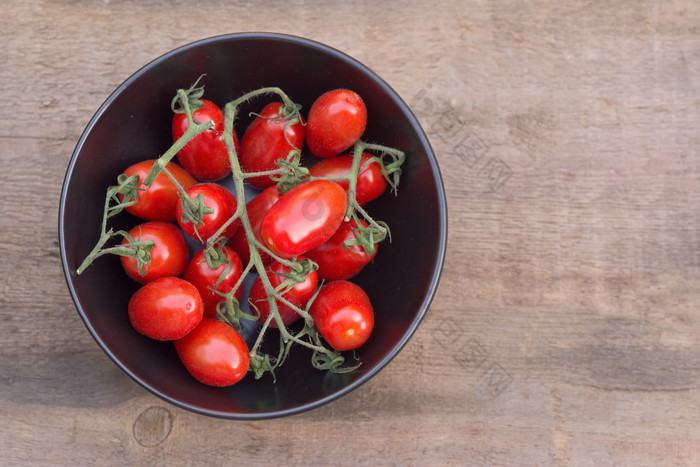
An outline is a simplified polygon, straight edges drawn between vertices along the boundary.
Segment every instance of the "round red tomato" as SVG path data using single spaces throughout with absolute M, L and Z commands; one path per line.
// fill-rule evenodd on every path
M 142 224 L 131 229 L 129 233 L 134 240 L 139 241 L 153 240 L 155 245 L 151 252 L 151 260 L 145 275 L 141 276 L 136 258 L 121 256 L 122 265 L 128 276 L 140 283 L 145 284 L 161 277 L 171 276 L 180 277 L 188 264 L 189 252 L 185 237 L 181 230 L 173 224 L 159 221 L 154 221 Z M 122 242 L 123 245 L 129 243 L 125 238 Z
M 194 201 L 201 194 L 204 206 L 211 208 L 214 212 L 204 215 L 200 224 L 197 226 L 192 222 L 183 220 L 183 211 L 181 202 L 178 204 L 176 209 L 177 221 L 188 236 L 197 241 L 204 243 L 222 227 L 235 213 L 237 209 L 237 201 L 234 195 L 225 188 L 220 185 L 213 183 L 200 183 L 189 188 L 186 192 L 189 197 Z M 223 232 L 221 236 L 227 239 L 235 233 L 240 224 L 240 220 L 236 218 Z
M 304 281 L 294 285 L 290 290 L 281 296 L 297 307 L 303 309 L 316 290 L 318 278 L 316 271 L 311 271 L 306 276 Z M 249 300 L 260 312 L 259 322 L 264 323 L 267 319 L 270 313 L 270 304 L 262 282 L 261 277 L 257 277 L 253 283 L 249 296 Z M 276 261 L 266 268 L 266 274 L 272 285 L 275 288 L 282 284 L 286 278 L 279 274 L 288 274 L 292 268 Z M 276 299 L 279 314 L 285 326 L 295 322 L 300 316 L 297 312 L 290 307 Z M 273 319 L 270 323 L 270 327 L 277 328 L 277 322 Z M 299 261 L 305 258 L 299 257 Z
M 345 248 L 344 242 L 355 238 L 353 231 L 358 226 L 352 218 L 349 222 L 344 222 L 329 240 L 306 253 L 306 257 L 317 263 L 319 267 L 317 271 L 319 278 L 329 281 L 350 279 L 356 275 L 376 256 L 378 243 L 374 243 L 375 251 L 369 256 L 361 245 L 352 245 Z M 360 220 L 362 226 L 367 228 L 367 223 Z
M 380 164 L 376 161 L 367 164 L 368 160 L 374 156 L 365 152 L 361 157 L 360 164 L 360 171 L 357 178 L 355 199 L 361 206 L 377 198 L 386 190 L 387 184 L 387 180 L 382 174 Z M 330 177 L 346 175 L 350 172 L 353 161 L 353 155 L 345 155 L 326 159 L 315 164 L 309 168 L 310 175 L 314 177 Z M 347 191 L 349 191 L 349 180 L 337 180 L 335 181 Z
M 127 168 L 123 173 L 128 176 L 139 175 L 138 200 L 135 204 L 126 208 L 129 213 L 146 220 L 176 222 L 176 207 L 179 202 L 179 194 L 175 185 L 167 175 L 161 172 L 155 179 L 152 185 L 147 190 L 142 182 L 150 172 L 156 160 L 147 160 L 135 164 Z M 172 162 L 165 165 L 167 170 L 185 190 L 197 183 L 196 179 L 179 165 Z M 123 195 L 119 195 L 119 200 L 123 201 Z
M 276 160 L 281 158 L 285 160 L 291 150 L 302 148 L 306 131 L 306 127 L 300 115 L 300 121 L 287 127 L 288 121 L 281 118 L 280 113 L 284 111 L 282 102 L 274 102 L 265 106 L 261 112 L 248 127 L 241 140 L 238 158 L 243 172 L 259 172 L 277 169 Z M 261 189 L 276 184 L 267 176 L 260 176 L 245 179 L 251 186 Z
M 246 208 L 249 220 L 255 237 L 258 241 L 262 241 L 260 234 L 260 227 L 263 218 L 267 212 L 277 201 L 282 195 L 274 185 L 267 188 L 246 204 Z M 243 264 L 247 264 L 250 260 L 250 250 L 246 235 L 245 229 L 239 228 L 233 236 L 229 239 L 229 244 L 238 254 Z M 261 250 L 259 252 L 264 265 L 272 264 L 273 258 Z
M 199 293 L 193 285 L 182 279 L 174 277 L 163 277 L 148 283 L 135 292 L 129 301 L 128 308 L 129 317 L 132 325 L 136 331 L 153 339 L 164 341 L 182 338 L 195 328 L 201 320 L 203 315 L 203 304 Z
M 320 157 L 327 157 L 336 156 L 350 147 L 361 137 L 365 129 L 367 121 L 367 111 L 363 100 L 357 93 L 346 89 L 336 89 L 323 94 L 315 101 L 309 111 L 306 139 L 309 150 L 314 154 Z
M 317 180 L 298 185 L 287 192 L 274 204 L 263 218 L 260 229 L 261 237 L 263 244 L 279 257 L 290 258 L 302 254 L 328 240 L 342 223 L 347 205 L 347 196 L 344 190 L 335 182 L 324 180 Z
M 193 284 L 201 295 L 204 306 L 204 311 L 205 315 L 213 318 L 217 317 L 217 305 L 226 299 L 220 294 L 227 294 L 239 280 L 242 274 L 242 265 L 239 256 L 232 250 L 225 246 L 220 250 L 228 261 L 228 265 L 224 263 L 213 269 L 209 266 L 204 257 L 204 249 L 198 251 L 190 261 L 182 277 L 184 279 Z M 242 288 L 239 286 L 234 296 L 240 301 Z M 216 288 L 217 283 L 228 267 L 228 271 Z
M 245 376 L 249 366 L 249 351 L 245 342 L 242 338 L 231 326 L 218 320 L 204 316 L 198 326 L 184 337 L 174 342 L 175 348 L 179 357 L 190 374 L 201 383 L 213 386 L 221 387 L 233 385 Z
M 345 281 L 336 281 L 328 283 L 321 288 L 310 308 L 310 314 L 314 321 L 314 325 L 331 347 L 340 351 L 356 349 L 365 343 L 371 334 L 374 324 L 374 316 L 372 307 L 367 295 L 360 287 L 353 283 Z
M 194 120 L 203 123 L 210 121 L 214 122 L 211 129 L 197 135 L 184 146 L 178 153 L 177 157 L 181 165 L 199 181 L 216 181 L 231 173 L 231 166 L 226 146 L 222 138 L 224 127 L 224 115 L 220 108 L 210 100 L 202 99 L 203 107 L 193 113 Z M 173 142 L 177 140 L 187 131 L 189 123 L 185 113 L 174 114 L 172 125 Z M 234 130 L 233 137 L 236 152 L 238 143 L 237 135 Z

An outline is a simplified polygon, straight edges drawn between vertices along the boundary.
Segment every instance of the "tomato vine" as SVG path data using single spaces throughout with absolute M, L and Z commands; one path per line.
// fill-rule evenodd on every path
M 311 363 L 315 368 L 340 373 L 354 370 L 360 363 L 348 365 L 342 353 L 326 345 L 315 328 L 309 310 L 319 288 L 304 308 L 294 305 L 283 295 L 296 284 L 303 282 L 308 273 L 317 269 L 318 265 L 309 259 L 287 259 L 275 254 L 256 238 L 246 210 L 245 180 L 252 177 L 268 176 L 275 182 L 279 191 L 283 193 L 298 185 L 315 180 L 347 180 L 349 185 L 344 221 L 356 220 L 355 239 L 347 240 L 345 246 L 361 245 L 368 254 L 374 254 L 375 244 L 391 236 L 388 225 L 383 221 L 375 220 L 356 200 L 358 174 L 368 164 L 377 162 L 392 191 L 396 194 L 405 157 L 405 153 L 397 149 L 361 141 L 355 142 L 351 169 L 347 174 L 336 176 L 310 176 L 308 168 L 301 165 L 301 148 L 293 147 L 285 158 L 277 160 L 277 169 L 258 172 L 244 172 L 239 162 L 234 141 L 234 123 L 241 105 L 261 95 L 274 95 L 283 101 L 279 115 L 273 118 L 286 122 L 287 127 L 303 120 L 299 105 L 295 103 L 278 87 L 266 87 L 244 94 L 224 106 L 224 129 L 221 137 L 227 148 L 237 203 L 236 212 L 205 242 L 204 256 L 210 267 L 215 268 L 228 261 L 220 250 L 227 240 L 221 235 L 232 222 L 239 220 L 248 242 L 250 260 L 244 266 L 241 276 L 231 290 L 224 294 L 215 290 L 224 300 L 217 305 L 217 313 L 220 320 L 240 329 L 242 320 L 258 320 L 260 314 L 255 305 L 250 303 L 250 313 L 243 311 L 235 295 L 242 286 L 246 276 L 254 271 L 259 275 L 269 301 L 269 314 L 262 324 L 255 341 L 249 350 L 250 368 L 256 379 L 269 372 L 274 376 L 274 369 L 284 361 L 293 345 L 299 345 L 312 350 Z M 107 190 L 101 235 L 95 247 L 76 271 L 80 275 L 97 257 L 108 253 L 136 257 L 144 271 L 148 268 L 153 241 L 143 242 L 128 237 L 128 233 L 107 228 L 107 220 L 137 201 L 139 177 L 119 175 L 117 184 Z M 188 89 L 178 89 L 170 107 L 176 113 L 185 113 L 189 124 L 184 134 L 156 160 L 151 171 L 143 181 L 144 187 L 150 187 L 160 172 L 164 172 L 178 189 L 184 220 L 199 225 L 204 215 L 212 211 L 199 198 L 192 200 L 166 166 L 189 141 L 200 133 L 213 130 L 211 121 L 202 123 L 195 120 L 193 114 L 200 106 L 204 91 L 198 80 Z M 270 281 L 260 254 L 261 251 L 290 268 L 282 283 L 276 287 Z M 303 318 L 303 328 L 293 333 L 283 322 L 278 309 L 278 302 L 291 308 Z M 280 341 L 277 355 L 266 354 L 260 349 L 273 319 L 278 328 Z M 127 238 L 128 244 L 107 248 L 106 243 L 117 234 Z M 361 165 L 362 156 L 367 150 L 375 155 Z

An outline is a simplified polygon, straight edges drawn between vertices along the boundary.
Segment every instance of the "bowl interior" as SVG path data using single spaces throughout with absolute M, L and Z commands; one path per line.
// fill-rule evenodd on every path
M 381 369 L 401 349 L 424 315 L 435 291 L 444 257 L 447 227 L 445 198 L 438 167 L 425 135 L 405 103 L 387 84 L 354 59 L 326 46 L 300 38 L 270 34 L 237 34 L 215 37 L 185 46 L 158 58 L 134 74 L 113 93 L 94 116 L 77 145 L 66 174 L 60 207 L 59 232 L 62 257 L 67 280 L 78 311 L 98 343 L 123 370 L 152 392 L 181 407 L 215 416 L 244 419 L 286 415 L 314 407 L 349 392 Z M 354 373 L 335 375 L 312 369 L 308 350 L 296 346 L 285 363 L 276 371 L 276 382 L 268 375 L 257 381 L 250 375 L 230 388 L 211 388 L 195 381 L 179 361 L 172 344 L 153 341 L 134 332 L 127 317 L 127 301 L 139 286 L 125 277 L 118 258 L 108 255 L 97 260 L 79 277 L 73 271 L 93 247 L 98 236 L 106 187 L 130 164 L 162 154 L 171 145 L 171 100 L 178 88 L 188 88 L 203 73 L 206 97 L 221 106 L 248 91 L 267 86 L 278 86 L 301 105 L 304 115 L 318 95 L 333 88 L 349 88 L 361 94 L 368 108 L 368 125 L 363 139 L 405 150 L 407 157 L 397 197 L 387 194 L 365 206 L 373 217 L 389 223 L 393 241 L 380 244 L 377 258 L 352 280 L 367 290 L 375 311 L 375 327 L 372 337 L 356 354 L 363 364 Z M 236 126 L 240 139 L 252 111 L 257 111 L 272 98 L 259 98 L 242 108 Z M 141 222 L 125 213 L 110 220 L 114 228 L 128 228 Z M 255 325 L 243 331 L 250 346 L 254 337 Z M 276 341 L 272 332 L 267 340 Z

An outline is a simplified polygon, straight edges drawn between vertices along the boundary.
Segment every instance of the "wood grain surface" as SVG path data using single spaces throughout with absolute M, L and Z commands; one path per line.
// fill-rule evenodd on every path
M 694 0 L 454 1 L 167 1 L 7 0 L 0 16 L 0 84 L 2 88 L 0 204 L 0 464 L 5 465 L 560 465 L 700 465 L 700 3 Z M 380 374 L 354 392 L 326 406 L 289 418 L 256 422 L 233 422 L 205 417 L 176 408 L 148 393 L 122 373 L 95 344 L 76 312 L 63 278 L 57 244 L 57 211 L 63 177 L 74 146 L 94 111 L 125 78 L 158 55 L 199 38 L 239 31 L 272 31 L 304 36 L 338 48 L 374 69 L 410 104 L 422 122 L 438 156 L 448 196 L 450 222 L 448 255 L 438 292 L 426 320 L 401 354 Z

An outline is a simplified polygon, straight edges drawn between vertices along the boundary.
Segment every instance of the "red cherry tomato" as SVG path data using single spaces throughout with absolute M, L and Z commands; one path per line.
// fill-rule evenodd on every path
M 127 212 L 146 220 L 176 222 L 176 207 L 179 202 L 179 196 L 177 188 L 168 176 L 161 172 L 155 179 L 152 185 L 146 190 L 142 182 L 149 173 L 154 164 L 155 160 L 147 160 L 135 164 L 127 168 L 123 173 L 128 176 L 139 175 L 139 181 L 138 188 L 143 189 L 138 191 L 138 201 L 133 205 L 126 208 Z M 171 162 L 165 165 L 168 171 L 185 190 L 197 183 L 196 179 L 180 166 Z M 120 194 L 118 199 L 123 200 L 124 196 Z
M 281 158 L 285 159 L 291 150 L 302 148 L 306 131 L 306 127 L 302 119 L 298 122 L 287 127 L 288 121 L 280 119 L 280 110 L 284 105 L 279 102 L 274 102 L 265 106 L 261 112 L 248 127 L 241 141 L 238 156 L 243 172 L 258 172 L 272 170 L 278 168 L 274 161 Z M 261 189 L 271 186 L 275 184 L 268 175 L 245 179 L 251 186 Z
M 335 281 L 328 283 L 321 288 L 310 308 L 310 314 L 314 321 L 314 325 L 331 347 L 340 351 L 356 349 L 365 343 L 369 337 L 374 325 L 374 315 L 368 296 L 360 287 L 353 283 L 345 281 Z
M 224 130 L 224 115 L 220 108 L 210 100 L 202 99 L 204 106 L 193 113 L 194 120 L 203 123 L 210 121 L 214 122 L 212 129 L 199 134 L 187 143 L 179 152 L 177 157 L 181 165 L 196 178 L 200 181 L 216 181 L 228 175 L 231 171 L 230 161 L 225 143 L 221 138 Z M 184 134 L 188 127 L 188 122 L 186 114 L 182 113 L 173 115 L 172 128 L 173 141 L 177 140 Z M 233 137 L 236 152 L 238 149 L 238 139 L 234 130 Z
M 245 342 L 242 338 L 231 326 L 215 319 L 203 317 L 198 326 L 184 337 L 174 342 L 176 352 L 190 374 L 201 383 L 213 386 L 221 387 L 233 385 L 245 376 L 249 366 L 249 351 Z
M 368 166 L 366 162 L 374 156 L 365 152 L 361 157 L 360 164 L 360 171 L 357 179 L 355 196 L 356 200 L 361 206 L 377 198 L 386 190 L 387 184 L 386 178 L 382 175 L 380 164 L 373 160 Z M 329 177 L 346 175 L 350 172 L 353 160 L 353 155 L 346 155 L 325 159 L 315 164 L 309 168 L 310 175 L 314 177 Z M 350 183 L 346 180 L 335 180 L 348 192 Z
M 203 216 L 201 224 L 195 228 L 194 223 L 182 220 L 183 211 L 181 203 L 178 204 L 176 209 L 177 221 L 188 236 L 197 241 L 204 243 L 222 227 L 235 213 L 237 209 L 237 201 L 234 195 L 225 188 L 220 185 L 213 183 L 202 183 L 190 187 L 186 192 L 189 197 L 194 201 L 201 193 L 204 205 L 214 210 L 214 212 Z M 228 239 L 235 233 L 241 221 L 237 219 L 226 228 L 221 236 Z
M 260 235 L 260 226 L 263 218 L 267 212 L 277 201 L 282 195 L 274 185 L 267 188 L 246 204 L 246 208 L 253 232 L 255 237 L 258 241 L 262 241 Z M 242 263 L 247 265 L 250 260 L 250 250 L 245 231 L 243 228 L 239 228 L 229 241 L 229 245 L 236 251 L 241 259 Z M 264 265 L 272 264 L 273 258 L 261 250 L 259 252 Z
M 306 139 L 308 148 L 313 154 L 324 158 L 338 155 L 354 144 L 362 135 L 365 129 L 367 121 L 367 114 L 366 107 L 361 97 L 355 92 L 345 89 L 336 89 L 321 95 L 314 103 L 309 111 Z
M 140 283 L 145 284 L 161 277 L 171 276 L 180 277 L 188 264 L 189 252 L 185 237 L 181 230 L 173 224 L 165 222 L 154 221 L 142 224 L 131 229 L 128 233 L 137 241 L 153 240 L 155 245 L 151 252 L 151 261 L 145 275 L 141 276 L 136 258 L 121 256 L 122 265 L 128 276 Z M 128 244 L 127 240 L 123 239 L 122 244 Z
M 132 325 L 136 331 L 153 339 L 162 341 L 182 338 L 195 328 L 201 320 L 203 315 L 203 304 L 199 293 L 193 285 L 182 279 L 174 277 L 163 277 L 148 283 L 135 292 L 129 301 L 128 308 L 129 317 Z
M 221 294 L 225 294 L 231 291 L 242 275 L 242 266 L 241 261 L 237 254 L 225 245 L 221 250 L 223 254 L 228 260 L 228 265 L 224 263 L 213 269 L 209 266 L 204 257 L 204 249 L 198 251 L 190 261 L 182 277 L 185 280 L 193 284 L 201 295 L 204 306 L 204 311 L 205 315 L 213 318 L 217 316 L 217 304 L 226 300 Z M 240 301 L 242 288 L 239 286 L 234 296 Z M 217 287 L 217 283 L 226 270 L 227 266 L 230 268 Z
M 289 290 L 282 297 L 298 307 L 303 309 L 316 290 L 318 278 L 316 271 L 312 271 L 306 275 L 304 281 L 295 285 Z M 257 277 L 253 283 L 249 296 L 249 300 L 260 312 L 259 322 L 264 323 L 267 319 L 270 313 L 270 304 L 262 282 L 262 278 Z M 266 273 L 273 287 L 275 288 L 284 282 L 285 277 L 279 274 L 288 274 L 292 268 L 276 261 L 266 268 Z M 276 299 L 279 314 L 285 326 L 295 322 L 300 316 L 297 312 L 290 307 Z M 273 319 L 270 323 L 270 327 L 277 328 L 277 322 Z M 299 257 L 299 261 L 305 258 Z
M 358 226 L 353 218 L 349 222 L 344 222 L 329 240 L 306 253 L 306 257 L 317 263 L 319 267 L 317 272 L 320 279 L 329 281 L 350 279 L 356 275 L 376 256 L 378 243 L 374 243 L 375 251 L 369 256 L 361 245 L 350 245 L 347 250 L 344 246 L 344 242 L 356 238 L 352 230 Z M 360 220 L 362 226 L 367 228 L 367 223 Z
M 316 180 L 301 184 L 289 190 L 274 204 L 263 218 L 260 229 L 262 242 L 274 253 L 282 257 L 289 258 L 302 254 L 328 240 L 342 223 L 347 205 L 347 196 L 344 190 L 335 182 L 324 180 Z

